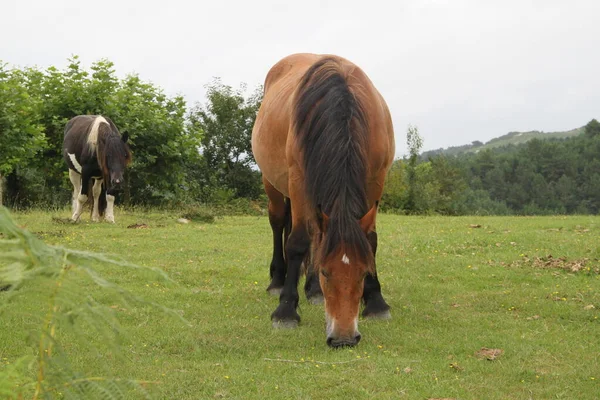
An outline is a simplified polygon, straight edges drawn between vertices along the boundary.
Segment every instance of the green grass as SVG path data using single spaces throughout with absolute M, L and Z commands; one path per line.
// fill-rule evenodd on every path
M 359 327 L 364 339 L 353 349 L 332 350 L 326 347 L 323 306 L 309 305 L 302 293 L 300 303 L 301 324 L 294 330 L 273 330 L 269 317 L 278 301 L 266 293 L 271 247 L 271 235 L 267 217 L 218 217 L 213 224 L 177 224 L 178 214 L 116 211 L 117 224 L 92 224 L 86 214 L 78 224 L 60 224 L 53 216 L 68 217 L 68 213 L 30 212 L 13 215 L 19 224 L 51 244 L 121 256 L 130 262 L 163 269 L 176 283 L 148 280 L 144 274 L 107 266 L 99 270 L 106 278 L 147 299 L 178 311 L 191 326 L 151 309 L 116 307 L 125 335 L 122 339 L 123 359 L 101 352 L 83 352 L 77 341 L 66 348 L 75 367 L 92 376 L 99 366 L 118 377 L 161 382 L 152 387 L 158 398 L 173 399 L 240 398 L 301 399 L 417 399 L 440 398 L 475 399 L 597 399 L 600 392 L 600 278 L 596 270 L 600 265 L 600 217 L 415 217 L 380 215 L 378 223 L 378 271 L 393 317 L 388 321 L 360 320 Z M 32 328 L 39 298 L 23 298 L 0 317 L 0 370 L 29 351 L 28 333 Z M 589 258 L 584 270 L 572 273 L 559 268 L 538 268 L 528 259 L 550 255 L 568 259 L 564 263 Z M 483 347 L 503 349 L 502 355 L 493 361 L 478 358 L 475 353 Z M 102 291 L 90 285 L 90 295 L 102 299 Z M 148 228 L 126 229 L 131 224 L 146 224 Z

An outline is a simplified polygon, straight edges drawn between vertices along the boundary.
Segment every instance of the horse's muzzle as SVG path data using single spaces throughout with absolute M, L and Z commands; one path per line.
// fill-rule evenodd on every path
M 333 348 L 347 347 L 351 347 L 355 346 L 360 342 L 361 338 L 360 332 L 353 337 L 346 337 L 338 338 L 328 337 L 327 340 L 327 345 Z
M 111 190 L 118 191 L 122 188 L 123 182 L 123 180 L 121 179 L 112 179 L 110 183 Z

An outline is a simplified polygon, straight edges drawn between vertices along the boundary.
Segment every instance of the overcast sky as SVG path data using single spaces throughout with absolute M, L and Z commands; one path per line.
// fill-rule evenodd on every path
M 215 76 L 235 88 L 243 81 L 251 88 L 262 83 L 269 68 L 282 57 L 295 52 L 333 53 L 350 59 L 366 72 L 387 101 L 394 120 L 398 155 L 406 154 L 405 133 L 408 124 L 417 125 L 424 140 L 424 150 L 470 143 L 475 140 L 485 141 L 512 131 L 540 130 L 551 131 L 572 129 L 600 116 L 600 1 L 455 0 L 335 1 L 320 0 L 170 1 L 110 0 L 99 2 L 80 0 L 2 0 L 0 7 L 0 60 L 17 66 L 64 67 L 69 56 L 78 54 L 87 69 L 93 61 L 103 58 L 113 61 L 119 76 L 134 72 L 163 88 L 168 95 L 183 94 L 190 104 L 204 100 L 205 86 Z

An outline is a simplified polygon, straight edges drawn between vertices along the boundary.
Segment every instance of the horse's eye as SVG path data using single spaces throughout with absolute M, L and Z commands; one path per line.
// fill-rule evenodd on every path
M 324 269 L 320 269 L 320 273 L 326 278 L 329 278 L 330 274 L 326 271 Z

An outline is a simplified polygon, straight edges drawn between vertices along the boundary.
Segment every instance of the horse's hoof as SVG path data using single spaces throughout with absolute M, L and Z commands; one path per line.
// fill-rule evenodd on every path
M 324 303 L 324 298 L 322 294 L 317 294 L 319 295 L 313 295 L 309 297 L 307 297 L 308 302 L 313 305 L 319 305 Z
M 362 317 L 373 319 L 391 319 L 390 307 L 385 301 L 380 294 L 373 297 L 365 304 L 365 307 L 362 313 Z
M 362 316 L 365 318 L 372 319 L 384 320 L 388 320 L 392 318 L 390 310 L 388 309 L 389 310 L 381 311 L 376 313 L 370 312 L 372 313 L 367 313 L 363 312 Z
M 287 320 L 285 321 L 272 321 L 272 327 L 276 329 L 293 329 L 297 328 L 298 324 L 298 321 L 294 320 Z
M 267 289 L 266 289 L 269 294 L 273 296 L 278 296 L 280 295 L 283 288 L 283 282 L 281 281 L 272 279 Z
M 300 321 L 300 317 L 295 308 L 289 303 L 281 303 L 273 313 L 272 312 L 271 318 L 274 328 L 295 328 Z
M 280 295 L 282 291 L 282 287 L 272 287 L 274 288 L 269 287 L 268 289 L 267 287 L 267 291 L 270 295 L 274 296 L 278 296 Z

